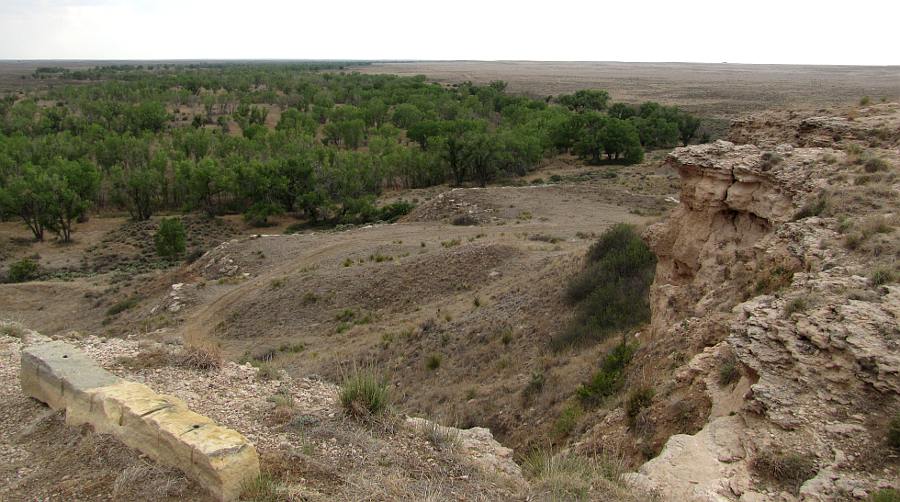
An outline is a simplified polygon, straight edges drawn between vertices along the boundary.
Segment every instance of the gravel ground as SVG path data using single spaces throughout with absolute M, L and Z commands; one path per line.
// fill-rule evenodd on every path
M 73 332 L 61 337 L 84 351 L 100 365 L 115 374 L 185 400 L 192 409 L 246 435 L 261 453 L 263 468 L 278 480 L 283 500 L 359 500 L 414 499 L 434 493 L 460 499 L 518 499 L 516 481 L 499 480 L 480 469 L 470 459 L 483 456 L 484 451 L 452 451 L 427 441 L 422 431 L 403 426 L 400 420 L 365 425 L 345 418 L 337 404 L 337 386 L 314 378 L 292 380 L 285 373 L 272 380 L 261 379 L 255 366 L 226 361 L 219 369 L 203 371 L 180 366 L 175 362 L 181 347 L 144 341 L 86 336 Z M 176 471 L 158 466 L 136 451 L 124 447 L 112 437 L 94 434 L 87 428 L 66 427 L 63 415 L 23 395 L 18 382 L 20 352 L 31 335 L 20 330 L 15 336 L 0 334 L 0 458 L 0 500 L 203 500 L 207 498 L 197 486 Z

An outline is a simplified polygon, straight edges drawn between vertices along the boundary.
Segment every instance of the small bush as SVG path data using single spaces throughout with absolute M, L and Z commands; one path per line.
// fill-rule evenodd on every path
M 650 316 L 649 299 L 649 289 L 655 272 L 656 258 L 631 225 L 619 224 L 607 230 L 588 251 L 586 268 L 571 280 L 566 291 L 566 299 L 577 306 L 575 319 L 566 327 L 562 333 L 551 340 L 551 347 L 556 350 L 585 342 L 602 340 L 612 334 L 648 321 Z
M 630 424 L 633 426 L 639 413 L 650 405 L 655 394 L 655 392 L 652 388 L 646 387 L 640 387 L 630 392 L 626 401 L 626 413 Z
M 567 437 L 574 429 L 583 412 L 582 408 L 576 403 L 568 405 L 564 408 L 553 425 L 553 431 L 555 436 L 561 438 Z
M 257 366 L 258 370 L 256 375 L 258 379 L 266 381 L 271 380 L 277 380 L 281 377 L 281 373 L 279 369 L 273 364 L 267 362 L 265 363 L 261 363 Z
M 478 221 L 473 217 L 467 214 L 465 215 L 461 215 L 457 216 L 453 219 L 451 223 L 458 226 L 473 226 L 478 224 Z
M 534 234 L 536 235 L 529 236 L 529 240 L 534 241 L 544 242 L 548 243 L 555 244 L 561 241 L 562 239 L 558 237 L 550 235 L 540 234 Z
M 244 484 L 242 488 L 241 500 L 255 502 L 278 502 L 284 499 L 279 493 L 280 489 L 280 485 L 269 473 L 261 473 L 260 475 Z
M 186 234 L 185 229 L 181 221 L 175 218 L 162 218 L 159 228 L 154 237 L 155 246 L 158 255 L 166 259 L 175 259 L 184 253 L 186 249 Z
M 115 304 L 108 308 L 106 312 L 106 316 L 113 316 L 130 309 L 136 306 L 140 302 L 141 298 L 138 296 L 133 296 L 133 297 L 123 300 Z
M 221 365 L 223 361 L 223 357 L 221 351 L 217 345 L 190 345 L 185 348 L 178 361 L 181 366 L 202 370 L 211 370 L 218 369 Z
M 284 212 L 283 208 L 277 204 L 262 202 L 257 202 L 245 211 L 243 217 L 246 223 L 254 227 L 265 227 L 270 226 L 269 217 L 278 215 Z
M 795 221 L 814 216 L 818 216 L 825 212 L 828 206 L 828 199 L 824 196 L 820 196 L 806 203 L 794 216 Z
M 897 450 L 900 450 L 900 413 L 896 413 L 890 423 L 888 429 L 887 441 L 889 446 Z
M 426 420 L 420 424 L 421 432 L 426 439 L 430 443 L 436 448 L 440 450 L 453 450 L 459 447 L 461 440 L 458 429 L 442 426 L 435 422 Z
M 808 305 L 806 299 L 802 297 L 798 297 L 791 300 L 786 304 L 785 309 L 785 315 L 789 317 L 795 313 L 801 312 L 807 309 Z
M 881 489 L 871 495 L 869 502 L 900 502 L 900 491 L 893 489 Z
M 355 370 L 351 375 L 344 379 L 339 392 L 339 398 L 341 406 L 347 415 L 360 419 L 364 419 L 382 414 L 387 410 L 389 403 L 389 392 L 387 383 L 370 371 L 366 370 Z
M 600 369 L 594 374 L 589 382 L 580 385 L 576 392 L 577 396 L 585 406 L 595 406 L 614 394 L 620 389 L 623 383 L 623 373 L 625 366 L 631 361 L 637 347 L 627 344 L 620 344 L 607 354 L 602 361 Z
M 436 370 L 440 367 L 442 360 L 442 355 L 434 353 L 427 357 L 425 365 L 428 370 L 432 371 Z
M 522 389 L 522 394 L 526 401 L 535 395 L 539 394 L 543 390 L 546 379 L 544 373 L 540 371 L 533 372 L 527 385 Z
M 893 271 L 889 269 L 885 268 L 879 268 L 874 271 L 871 276 L 870 280 L 873 286 L 880 286 L 894 281 L 895 277 Z
M 28 258 L 24 258 L 13 263 L 9 268 L 8 277 L 10 282 L 15 283 L 19 283 L 31 280 L 37 277 L 38 273 L 38 264 Z
M 379 213 L 379 220 L 390 222 L 395 222 L 396 220 L 412 211 L 415 205 L 407 201 L 402 200 L 391 204 L 388 204 L 380 208 Z
M 724 386 L 730 385 L 735 382 L 740 378 L 740 373 L 738 367 L 738 361 L 733 355 L 724 360 L 722 364 L 719 368 L 719 372 L 718 379 L 719 385 Z
M 796 493 L 803 482 L 813 477 L 817 471 L 814 459 L 804 455 L 794 453 L 786 454 L 778 452 L 761 452 L 753 461 L 752 467 L 759 475 L 776 483 L 781 486 L 791 490 Z
M 556 454 L 547 450 L 534 450 L 523 459 L 523 472 L 530 482 L 533 495 L 528 499 L 563 501 L 600 500 L 613 500 L 621 502 L 649 502 L 659 500 L 655 494 L 646 493 L 622 482 L 621 475 L 625 470 L 625 463 L 622 458 L 604 453 L 588 457 L 569 452 Z
M 868 96 L 864 96 L 860 99 L 859 104 L 861 106 L 868 106 L 871 102 L 871 98 Z
M 872 157 L 865 161 L 864 168 L 865 172 L 869 173 L 873 173 L 888 170 L 889 166 L 888 164 L 884 159 L 876 157 Z
M 0 334 L 16 338 L 21 338 L 25 336 L 26 330 L 20 324 L 13 322 L 6 321 L 8 322 L 0 322 Z

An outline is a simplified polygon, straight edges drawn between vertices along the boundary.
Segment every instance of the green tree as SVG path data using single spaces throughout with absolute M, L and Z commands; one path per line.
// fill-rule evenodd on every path
M 224 169 L 215 159 L 205 158 L 198 162 L 188 161 L 181 161 L 176 166 L 176 183 L 183 195 L 188 208 L 195 209 L 201 209 L 210 217 L 214 216 L 219 210 L 219 199 L 224 195 L 232 191 L 234 184 L 234 178 L 232 173 Z
M 590 110 L 597 111 L 601 111 L 605 110 L 609 101 L 609 94 L 603 90 L 580 90 L 571 95 L 562 95 L 556 100 L 561 104 L 576 112 L 581 112 Z
M 487 183 L 496 175 L 499 146 L 496 137 L 489 133 L 470 131 L 461 136 L 460 157 L 461 165 L 465 166 L 473 175 L 481 187 L 485 187 Z
M 169 260 L 175 259 L 182 255 L 186 249 L 186 231 L 181 221 L 176 218 L 163 218 L 160 222 L 159 228 L 154 236 L 155 247 L 158 255 Z
M 3 205 L 3 213 L 19 216 L 32 233 L 36 241 L 43 241 L 46 228 L 53 226 L 54 221 L 53 200 L 51 193 L 51 181 L 46 172 L 27 163 L 20 175 L 13 177 L 5 188 L 0 189 L 0 201 Z

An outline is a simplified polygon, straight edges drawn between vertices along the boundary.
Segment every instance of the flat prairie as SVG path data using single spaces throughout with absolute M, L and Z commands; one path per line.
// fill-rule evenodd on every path
M 657 101 L 664 104 L 676 105 L 708 117 L 728 118 L 754 111 L 776 108 L 818 108 L 853 104 L 866 95 L 876 102 L 883 98 L 892 101 L 900 97 L 900 66 L 839 66 L 678 63 L 489 61 L 421 61 L 417 62 L 379 62 L 358 70 L 365 73 L 385 73 L 401 75 L 426 75 L 430 80 L 449 84 L 470 81 L 481 84 L 494 80 L 506 80 L 510 91 L 536 96 L 547 96 L 568 93 L 587 88 L 597 88 L 609 91 L 613 100 L 628 102 Z

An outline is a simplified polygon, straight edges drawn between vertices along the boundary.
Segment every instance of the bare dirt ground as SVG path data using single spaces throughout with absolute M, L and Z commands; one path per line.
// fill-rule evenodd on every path
M 608 89 L 614 101 L 637 102 L 650 100 L 682 107 L 705 116 L 730 118 L 756 110 L 791 107 L 822 107 L 855 103 L 863 96 L 869 96 L 876 101 L 885 98 L 892 101 L 900 97 L 900 67 L 772 65 L 674 63 L 639 63 L 613 62 L 449 61 L 439 62 L 378 63 L 357 70 L 366 73 L 387 73 L 408 76 L 421 74 L 436 82 L 457 83 L 465 81 L 484 84 L 492 80 L 503 80 L 509 83 L 509 90 L 538 96 L 558 95 L 588 88 Z

